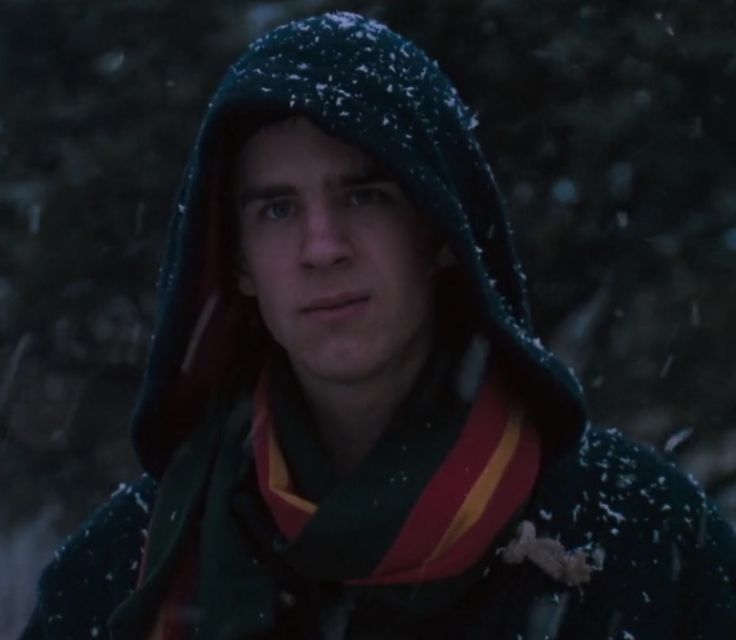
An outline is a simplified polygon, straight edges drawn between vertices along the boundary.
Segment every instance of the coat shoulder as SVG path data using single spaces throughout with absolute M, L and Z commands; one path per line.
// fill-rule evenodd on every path
M 44 570 L 40 580 L 36 610 L 23 638 L 57 638 L 102 637 L 107 618 L 116 605 L 134 590 L 148 526 L 156 494 L 156 481 L 150 476 L 144 475 L 131 484 L 123 484 L 90 517 L 78 531 L 67 539 L 55 552 L 53 558 Z
M 633 442 L 616 431 L 589 428 L 573 451 L 551 466 L 541 481 L 532 517 L 542 535 L 560 540 L 566 548 L 586 551 L 595 568 L 580 605 L 590 616 L 605 615 L 605 625 L 614 620 L 626 621 L 629 627 L 622 627 L 636 637 L 670 637 L 697 638 L 720 638 L 724 628 L 736 634 L 736 539 L 732 528 L 720 515 L 701 487 L 669 460 L 648 446 Z
M 588 428 L 577 447 L 551 467 L 542 481 L 537 502 L 546 513 L 536 513 L 552 527 L 556 524 L 562 529 L 575 530 L 585 539 L 577 543 L 605 541 L 608 548 L 630 555 L 637 552 L 650 556 L 652 550 L 673 544 L 684 552 L 702 547 L 710 541 L 709 531 L 715 526 L 719 531 L 719 544 L 725 545 L 727 559 L 733 564 L 734 535 L 731 528 L 723 521 L 716 508 L 696 481 L 651 447 L 632 441 L 617 431 Z M 636 540 L 638 546 L 631 548 L 631 540 Z

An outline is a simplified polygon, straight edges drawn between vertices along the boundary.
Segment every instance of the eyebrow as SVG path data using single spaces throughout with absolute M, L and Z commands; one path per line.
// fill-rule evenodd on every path
M 328 189 L 360 186 L 379 183 L 398 183 L 382 166 L 371 164 L 355 171 L 328 177 L 326 182 Z M 298 191 L 293 185 L 286 183 L 277 183 L 269 185 L 252 185 L 244 187 L 238 195 L 237 202 L 239 208 L 241 209 L 255 202 L 298 195 Z
M 383 167 L 375 164 L 371 164 L 351 173 L 342 174 L 334 177 L 328 180 L 329 186 L 347 187 L 386 182 L 397 182 Z
M 265 186 L 250 186 L 246 187 L 238 194 L 237 203 L 239 208 L 243 208 L 257 201 L 269 200 L 287 196 L 293 196 L 297 194 L 297 190 L 292 186 L 288 184 L 274 184 Z

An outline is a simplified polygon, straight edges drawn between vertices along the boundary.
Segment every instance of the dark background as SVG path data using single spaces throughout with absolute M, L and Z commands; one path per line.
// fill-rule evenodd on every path
M 542 337 L 578 372 L 586 386 L 594 420 L 662 448 L 702 482 L 736 525 L 736 377 L 731 329 L 736 305 L 736 3 L 732 0 L 605 1 L 521 0 L 397 2 L 201 2 L 177 0 L 85 1 L 0 0 L 0 566 L 0 610 L 10 611 L 10 620 L 0 625 L 0 637 L 13 637 L 27 614 L 39 568 L 48 560 L 50 550 L 120 483 L 138 474 L 127 438 L 127 421 L 143 366 L 154 313 L 154 288 L 165 227 L 174 193 L 206 101 L 227 66 L 257 34 L 293 17 L 335 7 L 373 14 L 421 44 L 441 63 L 480 118 L 479 134 L 506 195 L 529 280 L 536 325 Z

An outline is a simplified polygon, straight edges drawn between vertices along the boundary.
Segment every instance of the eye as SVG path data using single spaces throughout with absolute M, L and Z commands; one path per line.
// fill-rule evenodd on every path
M 348 204 L 352 206 L 367 206 L 372 205 L 385 204 L 391 201 L 391 197 L 389 193 L 384 190 L 373 187 L 367 187 L 350 191 L 348 195 Z
M 274 200 L 264 205 L 260 211 L 260 217 L 267 220 L 282 220 L 294 214 L 296 210 L 295 203 L 289 200 Z

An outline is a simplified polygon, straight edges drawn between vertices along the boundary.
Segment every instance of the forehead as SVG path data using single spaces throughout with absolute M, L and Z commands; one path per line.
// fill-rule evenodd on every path
M 267 124 L 261 127 L 244 141 L 237 155 L 237 170 L 239 181 L 252 182 L 292 173 L 305 177 L 318 171 L 337 174 L 378 169 L 379 163 L 357 147 L 325 132 L 305 116 L 293 116 Z

